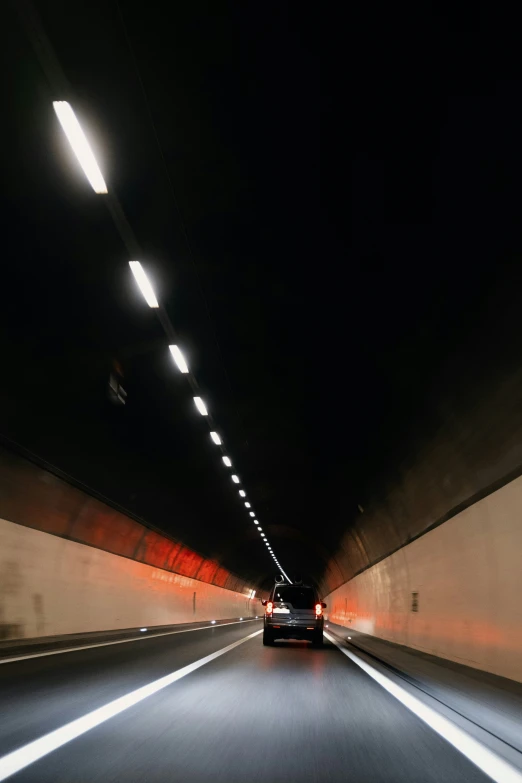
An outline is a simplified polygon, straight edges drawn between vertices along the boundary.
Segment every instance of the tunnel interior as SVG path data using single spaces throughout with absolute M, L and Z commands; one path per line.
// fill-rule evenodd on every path
M 3 9 L 0 54 L 4 58 L 2 256 L 0 269 L 0 780 L 53 783 L 60 780 L 245 783 L 374 781 L 378 783 L 522 783 L 522 571 L 522 378 L 520 181 L 522 177 L 520 28 L 498 7 L 360 6 L 210 2 L 15 0 Z
M 469 125 L 486 111 L 483 100 L 469 103 L 467 116 L 451 103 L 449 111 L 457 129 L 450 143 L 442 130 L 428 127 L 441 107 L 422 103 L 424 114 L 410 130 L 378 129 L 378 111 L 353 84 L 356 123 L 344 121 L 314 77 L 318 62 L 301 41 L 294 41 L 302 82 L 287 106 L 291 75 L 280 78 L 287 40 L 275 31 L 252 31 L 251 50 L 246 54 L 236 40 L 245 20 L 239 8 L 217 31 L 229 48 L 222 65 L 229 77 L 225 89 L 216 83 L 214 40 L 195 11 L 182 11 L 175 43 L 188 35 L 193 45 L 167 46 L 154 21 L 128 9 L 125 21 L 134 50 L 135 66 L 119 20 L 100 2 L 84 18 L 90 35 L 105 28 L 94 63 L 87 42 L 72 42 L 65 33 L 68 22 L 52 3 L 41 3 L 40 14 L 65 73 L 72 77 L 79 107 L 130 222 L 143 245 L 148 266 L 181 338 L 253 507 L 283 567 L 330 591 L 516 474 L 520 467 L 519 266 L 512 252 L 520 231 L 516 214 L 509 210 L 509 182 L 500 181 L 493 194 L 487 176 L 468 187 L 466 209 L 460 196 L 473 154 L 463 145 Z M 10 253 L 3 284 L 9 295 L 0 312 L 3 365 L 0 424 L 4 445 L 63 474 L 265 591 L 272 582 L 274 569 L 170 358 L 160 324 L 144 306 L 128 274 L 126 252 L 105 207 L 85 189 L 56 130 L 49 83 L 22 27 L 13 15 L 5 52 L 13 67 L 4 132 L 10 152 L 4 242 Z M 334 152 L 337 170 L 348 175 L 355 198 L 348 228 L 337 190 L 320 178 L 319 156 L 300 165 L 309 148 L 320 145 L 323 169 L 333 164 L 333 127 L 350 138 L 345 153 Z M 421 161 L 425 150 L 410 143 L 419 130 L 440 142 L 440 180 L 423 184 L 413 176 L 396 196 L 397 176 Z M 281 118 L 279 130 L 252 160 L 253 124 L 275 104 Z M 267 34 L 274 50 L 264 85 L 249 99 L 246 86 L 262 61 Z M 203 130 L 224 94 L 227 105 L 242 104 L 240 129 L 233 113 Z M 127 404 L 114 406 L 107 387 L 115 365 L 120 369 Z M 185 89 L 175 80 L 166 96 L 159 73 L 186 73 Z M 449 194 L 445 181 L 456 159 L 461 162 L 457 192 Z M 437 219 L 437 241 L 429 244 L 418 225 Z M 372 83 L 385 106 L 394 90 L 376 77 Z M 492 268 L 493 216 L 503 227 Z M 266 185 L 279 177 L 293 189 L 290 209 L 285 189 Z M 496 126 L 474 127 L 475 136 L 502 133 Z M 189 107 L 188 86 L 206 96 Z M 311 100 L 323 108 L 312 120 L 306 110 Z M 340 64 L 333 59 L 320 67 L 330 76 Z M 489 95 L 489 111 L 499 107 L 499 95 Z M 366 183 L 378 181 L 379 200 Z M 244 74 L 229 70 L 241 58 Z M 371 163 L 377 149 L 386 164 Z M 412 218 L 405 226 L 400 217 L 405 208 Z

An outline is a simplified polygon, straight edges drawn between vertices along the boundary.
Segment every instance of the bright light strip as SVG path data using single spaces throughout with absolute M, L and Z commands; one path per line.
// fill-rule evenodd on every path
M 227 467 L 231 467 L 232 465 L 230 458 L 227 456 L 223 456 L 222 458 L 223 462 Z
M 448 719 L 424 703 L 362 659 L 341 646 L 330 634 L 325 632 L 324 636 L 337 647 L 344 654 L 406 707 L 492 779 L 498 783 L 522 783 L 522 773 Z
M 66 101 L 53 101 L 53 107 L 64 132 L 82 168 L 94 191 L 99 194 L 107 194 L 107 187 L 90 146 L 75 114 L 70 104 Z
M 246 496 L 246 492 L 243 490 L 239 490 L 239 494 L 241 497 L 245 497 Z
M 210 431 L 210 436 L 213 442 L 217 445 L 221 445 L 222 441 L 221 441 L 220 437 L 217 432 L 212 431 L 211 433 Z
M 158 308 L 159 306 L 158 302 L 151 284 L 146 275 L 140 262 L 138 261 L 130 261 L 129 265 L 136 281 L 149 307 L 154 308 Z
M 165 688 L 189 674 L 260 634 L 263 630 L 259 630 L 219 650 L 110 702 L 95 710 L 23 746 L 12 752 L 0 757 L 0 782 L 5 780 L 64 745 Z
M 262 531 L 262 528 L 259 524 L 258 529 L 258 531 Z
M 232 477 L 231 476 L 233 482 L 237 484 L 239 483 L 239 479 L 237 475 L 233 474 Z
M 266 539 L 266 535 L 263 533 L 261 533 L 262 538 Z
M 255 524 L 259 526 L 259 522 L 255 519 L 253 520 L 254 524 Z
M 194 402 L 198 411 L 199 411 L 202 416 L 207 416 L 208 412 L 206 407 L 201 397 L 194 397 Z
M 255 513 L 252 511 L 250 511 L 249 514 L 251 517 L 255 517 Z
M 185 359 L 181 351 L 177 345 L 169 345 L 169 348 L 176 363 L 181 373 L 185 374 L 189 373 L 189 369 Z
M 248 502 L 244 502 L 246 503 L 244 504 L 246 508 L 251 508 L 251 506 L 250 502 L 246 501 Z

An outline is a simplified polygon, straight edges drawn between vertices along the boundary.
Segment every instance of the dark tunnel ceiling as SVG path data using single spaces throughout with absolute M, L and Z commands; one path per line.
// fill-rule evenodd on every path
M 417 7 L 403 18 L 383 9 L 378 22 L 352 9 L 350 23 L 314 6 L 194 3 L 149 4 L 91 2 L 83 3 L 41 2 L 36 6 L 76 95 L 76 106 L 88 125 L 108 179 L 121 200 L 150 265 L 251 500 L 285 570 L 319 580 L 344 531 L 373 492 L 386 485 L 412 420 L 419 416 L 444 357 L 455 352 L 478 323 L 489 292 L 511 273 L 521 202 L 513 197 L 514 183 L 521 179 L 519 69 L 507 80 L 509 49 L 492 64 L 483 44 L 495 36 L 495 19 L 435 17 Z M 43 73 L 13 13 L 3 29 L 4 71 L 11 71 L 3 123 L 8 169 L 5 183 L 3 301 L 0 315 L 3 362 L 1 432 L 204 554 L 217 556 L 228 569 L 262 586 L 271 576 L 271 563 L 233 489 L 166 349 L 161 329 L 132 286 L 124 248 L 101 201 L 91 193 L 59 134 Z M 110 406 L 104 394 L 112 358 L 122 363 L 129 404 L 122 410 Z M 180 212 L 193 254 L 187 248 Z

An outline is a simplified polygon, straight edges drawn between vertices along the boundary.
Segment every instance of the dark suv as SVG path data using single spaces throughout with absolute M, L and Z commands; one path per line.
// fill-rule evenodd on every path
M 276 584 L 271 592 L 269 599 L 262 602 L 265 607 L 263 638 L 263 645 L 273 645 L 275 639 L 308 639 L 316 646 L 321 646 L 323 642 L 323 627 L 324 623 L 323 610 L 327 605 L 320 601 L 314 588 L 309 586 L 290 584 Z

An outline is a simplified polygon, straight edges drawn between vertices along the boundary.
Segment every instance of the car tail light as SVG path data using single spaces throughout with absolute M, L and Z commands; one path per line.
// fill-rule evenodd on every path
M 315 606 L 315 611 L 316 617 L 318 617 L 322 616 L 322 607 L 321 603 L 317 603 Z
M 266 607 L 266 613 L 267 615 L 271 615 L 273 611 L 273 602 L 269 601 L 268 601 Z

